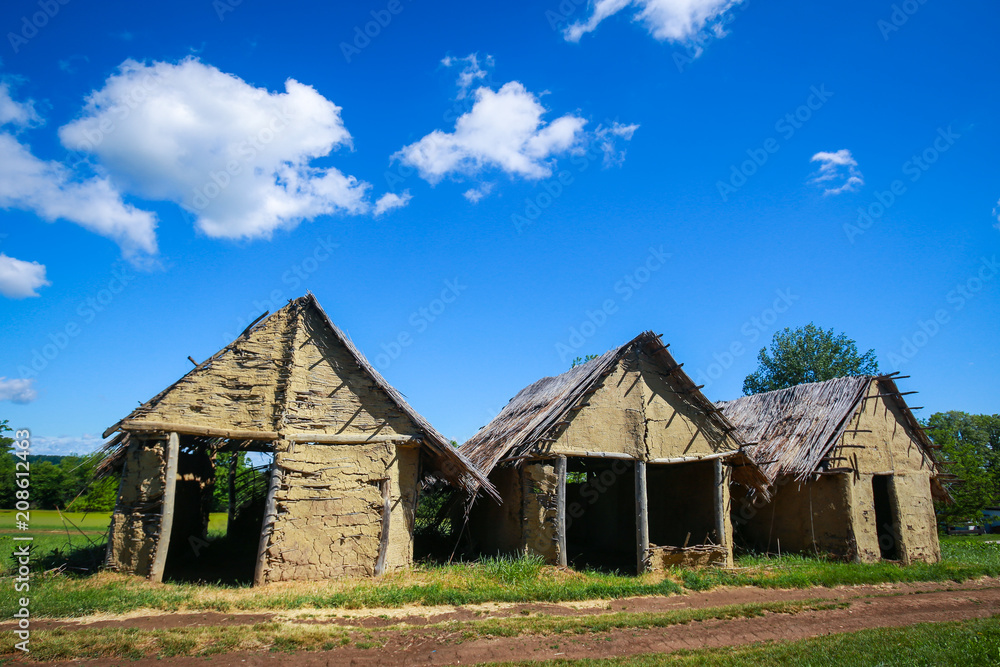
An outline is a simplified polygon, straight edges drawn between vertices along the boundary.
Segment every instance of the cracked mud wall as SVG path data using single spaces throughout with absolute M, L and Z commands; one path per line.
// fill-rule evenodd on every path
M 106 563 L 109 568 L 116 571 L 144 576 L 149 576 L 161 523 L 166 464 L 166 438 L 145 440 L 133 436 L 126 452 L 117 502 L 111 523 Z
M 556 520 L 556 493 L 558 482 L 554 462 L 546 461 L 538 463 L 526 463 L 523 468 L 522 525 L 522 536 L 524 553 L 531 555 L 540 555 L 548 564 L 557 564 L 559 560 Z
M 547 450 L 553 454 L 569 452 L 615 452 L 645 460 L 705 455 L 738 449 L 735 441 L 711 426 L 703 410 L 677 391 L 667 379 L 667 372 L 642 353 L 633 353 L 621 361 L 608 376 L 601 381 L 598 389 L 583 401 L 588 406 L 571 414 L 569 424 Z
M 739 487 L 731 487 L 735 493 L 731 514 L 737 540 L 756 551 L 775 553 L 780 549 L 783 554 L 792 552 L 828 554 L 843 558 L 854 558 L 856 550 L 851 522 L 851 508 L 855 501 L 850 474 L 837 475 L 827 475 L 806 483 L 797 482 L 791 476 L 782 476 L 772 489 L 772 498 L 768 503 L 759 498 L 754 501 L 745 496 Z

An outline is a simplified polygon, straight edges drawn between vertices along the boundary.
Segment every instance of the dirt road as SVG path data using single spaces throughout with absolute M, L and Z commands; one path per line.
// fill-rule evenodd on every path
M 294 658 L 284 653 L 238 653 L 206 657 L 154 659 L 116 663 L 137 666 L 151 665 L 202 666 L 206 664 L 245 667 L 290 664 L 310 667 L 324 665 L 447 665 L 509 660 L 540 660 L 554 658 L 608 657 L 745 644 L 766 640 L 787 641 L 877 627 L 888 627 L 985 617 L 1000 613 L 1000 581 L 986 579 L 962 584 L 916 584 L 797 590 L 732 589 L 692 595 L 567 604 L 493 606 L 488 612 L 478 608 L 413 608 L 405 610 L 383 610 L 389 618 L 373 617 L 370 609 L 356 617 L 331 619 L 301 618 L 292 622 L 313 623 L 326 622 L 373 628 L 402 622 L 411 627 L 406 631 L 387 629 L 378 633 L 385 646 L 369 650 L 350 646 L 329 651 L 297 653 Z M 844 608 L 730 620 L 711 620 L 654 629 L 628 629 L 597 633 L 470 639 L 436 629 L 421 630 L 418 626 L 449 620 L 482 620 L 485 615 L 512 617 L 541 612 L 548 615 L 591 616 L 617 612 L 659 612 L 753 602 L 774 602 L 815 599 L 846 603 Z M 82 625 L 70 622 L 48 623 L 50 628 L 127 626 L 153 628 L 242 624 L 270 620 L 289 620 L 288 616 L 203 614 L 171 614 L 96 621 Z

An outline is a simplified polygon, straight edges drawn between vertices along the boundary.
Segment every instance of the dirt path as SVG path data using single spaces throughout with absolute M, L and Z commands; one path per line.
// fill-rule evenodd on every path
M 308 667 L 326 665 L 473 664 L 490 661 L 619 656 L 738 645 L 767 640 L 786 641 L 877 627 L 888 627 L 985 617 L 1000 613 L 1000 582 L 994 579 L 960 584 L 917 584 L 781 591 L 750 588 L 662 598 L 642 598 L 576 605 L 515 605 L 490 613 L 490 617 L 520 615 L 524 609 L 554 615 L 594 615 L 613 612 L 663 611 L 740 603 L 819 599 L 850 603 L 847 608 L 722 621 L 714 620 L 654 629 L 630 629 L 583 635 L 573 634 L 472 639 L 459 643 L 435 630 L 378 633 L 387 644 L 380 649 L 361 649 L 351 646 L 324 652 L 295 653 L 294 664 Z M 266 619 L 267 615 L 173 614 L 120 621 L 100 621 L 101 626 L 165 627 L 165 620 L 171 627 L 254 622 Z M 210 657 L 211 665 L 249 667 L 287 664 L 291 656 L 281 653 L 238 653 Z M 444 620 L 476 620 L 485 616 L 466 609 L 411 613 L 392 620 L 418 626 Z M 192 666 L 207 664 L 204 657 L 142 660 L 115 664 Z M 366 624 L 353 620 L 351 625 L 385 625 L 386 619 L 370 619 Z M 344 623 L 343 618 L 326 621 Z M 316 622 L 315 617 L 300 622 Z

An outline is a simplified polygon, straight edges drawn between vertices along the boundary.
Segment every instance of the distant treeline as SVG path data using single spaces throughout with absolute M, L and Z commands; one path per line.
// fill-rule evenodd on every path
M 98 455 L 92 454 L 87 456 L 56 456 L 34 455 L 28 457 L 30 477 L 30 500 L 32 508 L 43 509 L 56 509 L 72 511 L 111 511 L 115 503 L 119 480 L 112 476 L 93 483 L 94 470 L 100 459 Z M 19 459 L 6 452 L 0 459 L 0 509 L 13 509 L 16 501 L 15 464 Z

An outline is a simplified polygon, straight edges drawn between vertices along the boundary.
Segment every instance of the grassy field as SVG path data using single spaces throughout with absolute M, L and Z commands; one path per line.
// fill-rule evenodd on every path
M 664 665 L 680 667 L 697 667 L 707 665 L 715 667 L 765 667 L 791 665 L 807 667 L 909 667 L 919 665 L 967 667 L 971 665 L 1000 665 L 1000 617 L 952 623 L 931 623 L 902 628 L 885 628 L 826 636 L 802 641 L 696 651 L 683 651 L 666 655 L 647 655 L 610 659 L 566 660 L 514 663 L 492 663 L 491 667 L 648 667 Z
M 372 580 L 290 583 L 260 589 L 209 582 L 150 584 L 138 578 L 93 571 L 103 556 L 107 515 L 65 515 L 65 521 L 54 513 L 32 512 L 31 534 L 35 535 L 34 569 L 50 570 L 67 561 L 69 566 L 58 572 L 37 572 L 32 585 L 33 612 L 44 617 L 72 617 L 107 611 L 122 613 L 138 609 L 212 611 L 290 610 L 304 608 L 356 608 L 497 602 L 565 601 L 618 598 L 641 595 L 664 595 L 707 590 L 721 586 L 754 586 L 772 588 L 798 588 L 902 582 L 963 580 L 983 576 L 1000 576 L 1000 543 L 990 537 L 942 537 L 943 562 L 935 564 L 916 564 L 905 567 L 890 563 L 853 564 L 799 556 L 767 557 L 747 555 L 739 557 L 736 569 L 673 570 L 667 573 L 627 576 L 598 572 L 574 572 L 546 566 L 538 559 L 489 559 L 481 562 L 446 565 L 421 565 L 409 571 Z M 0 514 L 0 546 L 7 555 L 12 549 L 13 515 Z M 0 587 L 0 614 L 10 616 L 16 599 L 12 587 Z M 14 565 L 11 558 L 0 559 L 0 575 L 9 573 Z M 226 517 L 214 514 L 212 532 L 218 532 Z

